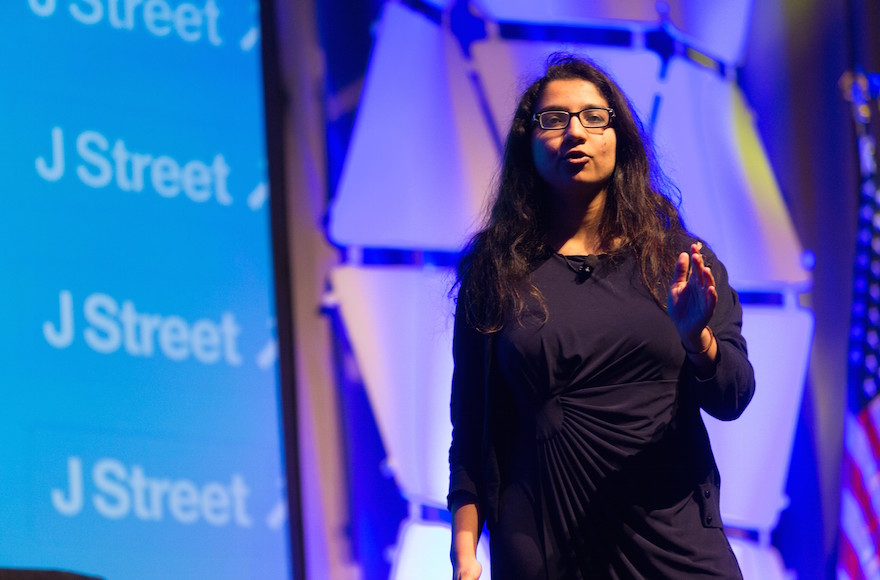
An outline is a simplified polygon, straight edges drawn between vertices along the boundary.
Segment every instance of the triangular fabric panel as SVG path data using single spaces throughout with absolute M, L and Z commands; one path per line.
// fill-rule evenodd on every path
M 681 189 L 685 217 L 689 227 L 708 242 L 727 266 L 734 286 L 741 290 L 768 290 L 808 285 L 810 277 L 801 264 L 802 249 L 746 106 L 736 85 L 709 70 L 680 61 L 670 63 L 668 78 L 663 88 L 655 134 L 661 164 Z
M 411 501 L 445 508 L 448 488 L 448 452 L 451 439 L 449 412 L 452 371 L 452 337 L 453 303 L 447 296 L 454 278 L 450 270 L 397 267 L 358 268 L 345 266 L 333 271 L 331 277 L 333 291 L 349 336 L 388 457 L 388 464 L 403 495 Z
M 338 190 L 331 211 L 329 235 L 339 245 L 445 250 L 457 250 L 463 245 L 482 206 L 482 201 L 498 163 L 498 150 L 470 82 L 460 46 L 450 34 L 424 16 L 396 3 L 386 4 L 357 120 Z
M 795 307 L 781 309 L 758 306 L 745 306 L 743 320 L 743 334 L 748 342 L 750 360 L 754 367 L 757 387 L 753 399 L 741 417 L 735 421 L 723 422 L 703 414 L 722 479 L 721 510 L 726 524 L 769 534 L 777 525 L 781 513 L 788 505 L 786 487 L 789 466 L 812 341 L 814 320 L 811 312 Z

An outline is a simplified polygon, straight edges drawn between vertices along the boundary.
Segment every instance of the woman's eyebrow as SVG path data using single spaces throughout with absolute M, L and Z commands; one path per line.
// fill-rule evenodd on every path
M 587 109 L 596 108 L 605 109 L 609 107 L 606 105 L 589 103 L 579 108 L 570 110 L 563 106 L 559 105 L 552 104 L 539 108 L 536 112 L 556 111 L 577 112 Z

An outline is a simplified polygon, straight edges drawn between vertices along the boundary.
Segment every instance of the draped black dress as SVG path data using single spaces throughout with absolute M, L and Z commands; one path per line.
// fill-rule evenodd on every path
M 589 279 L 575 273 L 583 257 L 552 256 L 534 271 L 531 279 L 542 294 L 547 311 L 546 323 L 536 301 L 519 320 L 508 320 L 500 334 L 488 338 L 467 326 L 459 304 L 454 343 L 455 367 L 452 398 L 453 441 L 450 451 L 450 501 L 476 501 L 489 525 L 492 577 L 506 580 L 582 578 L 741 578 L 740 571 L 723 531 L 719 509 L 720 480 L 699 409 L 723 419 L 734 419 L 744 410 L 754 390 L 754 377 L 740 330 L 742 311 L 722 264 L 706 249 L 704 253 L 716 279 L 719 302 L 710 324 L 717 338 L 719 351 L 715 375 L 701 379 L 688 361 L 675 327 L 643 286 L 634 255 L 602 256 Z

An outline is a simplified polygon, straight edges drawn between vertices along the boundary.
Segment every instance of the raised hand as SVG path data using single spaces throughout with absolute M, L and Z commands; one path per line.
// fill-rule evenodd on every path
M 691 244 L 691 253 L 683 252 L 679 255 L 675 268 L 667 300 L 667 311 L 678 331 L 685 349 L 692 353 L 700 353 L 709 349 L 712 340 L 711 331 L 704 332 L 717 304 L 718 297 L 714 277 L 710 268 L 706 266 L 701 252 L 702 243 Z M 708 336 L 709 347 L 705 346 Z

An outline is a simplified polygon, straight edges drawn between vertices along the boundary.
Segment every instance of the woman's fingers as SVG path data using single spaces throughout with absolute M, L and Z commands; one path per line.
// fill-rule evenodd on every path
M 688 281 L 689 257 L 686 252 L 681 252 L 678 258 L 674 271 L 672 284 L 673 286 L 683 284 Z
M 693 243 L 690 248 L 690 253 L 684 252 L 680 253 L 674 269 L 673 280 L 667 300 L 668 312 L 683 335 L 688 334 L 706 325 L 714 312 L 718 300 L 714 276 L 710 267 L 706 265 L 705 258 L 701 253 L 702 243 Z

